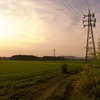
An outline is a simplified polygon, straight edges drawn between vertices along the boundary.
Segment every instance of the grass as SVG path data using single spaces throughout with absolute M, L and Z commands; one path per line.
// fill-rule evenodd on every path
M 52 72 L 60 70 L 61 66 L 61 64 L 64 62 L 48 62 L 32 61 L 0 61 L 0 81 L 13 80 L 22 79 L 24 78 L 33 76 L 43 74 Z M 65 62 L 68 63 L 68 70 L 72 70 L 72 69 L 74 70 L 81 67 L 81 64 L 83 64 L 83 62 L 77 63 L 76 61 L 72 62 L 68 61 L 70 62 Z
M 77 80 L 78 72 L 79 74 L 80 69 L 82 69 L 82 65 L 85 63 L 82 61 L 73 61 L 61 62 L 57 62 L 47 61 L 49 62 L 43 61 L 10 61 L 12 60 L 5 61 L 1 60 L 0 63 L 0 100 L 64 100 L 69 99 L 70 96 L 67 96 L 70 95 L 71 95 L 73 89 L 72 84 L 73 82 Z M 68 69 L 69 73 L 67 74 L 62 74 L 61 71 L 61 67 L 62 63 L 66 63 L 68 65 Z M 69 94 L 66 96 L 66 93 Z
M 49 63 L 39 62 L 35 62 L 29 61 L 31 62 L 17 61 L 8 61 L 4 62 L 6 61 L 1 61 L 0 64 L 0 81 L 8 80 L 12 80 L 21 79 L 32 76 L 42 74 L 50 71 L 59 69 L 59 65 L 57 63 L 56 65 L 52 63 L 51 64 Z M 54 66 L 56 67 L 53 67 Z

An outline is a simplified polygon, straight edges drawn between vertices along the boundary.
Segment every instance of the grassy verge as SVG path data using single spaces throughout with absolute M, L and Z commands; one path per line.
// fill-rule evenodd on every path
M 75 83 L 74 90 L 74 92 L 72 100 L 100 100 L 100 68 L 99 67 L 95 67 L 91 66 L 91 67 L 87 65 L 86 64 L 87 68 L 84 69 L 80 74 L 80 76 Z

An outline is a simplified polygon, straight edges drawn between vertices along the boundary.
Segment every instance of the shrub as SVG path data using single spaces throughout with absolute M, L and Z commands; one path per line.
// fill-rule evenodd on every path
M 62 66 L 62 73 L 64 73 L 64 74 L 68 72 L 67 69 L 67 64 L 63 63 Z
M 90 95 L 93 100 L 100 100 L 100 86 L 96 86 L 98 87 L 95 87 L 91 90 Z

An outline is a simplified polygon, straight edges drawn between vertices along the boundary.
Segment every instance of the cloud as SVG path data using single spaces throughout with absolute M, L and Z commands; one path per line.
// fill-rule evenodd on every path
M 42 35 L 42 39 L 44 35 L 44 38 L 51 38 L 46 36 L 52 36 L 54 33 L 55 31 L 55 35 L 56 34 L 60 33 L 59 34 L 63 31 L 62 35 L 63 34 L 65 34 L 65 32 L 69 30 L 69 32 L 74 22 L 74 24 L 76 24 L 79 22 L 75 23 L 76 22 L 73 16 L 73 20 L 72 17 L 69 12 L 65 9 L 61 3 L 62 2 L 58 2 L 58 0 L 52 1 L 47 0 L 39 1 L 35 1 L 37 0 L 31 1 L 32 0 L 28 1 L 27 0 L 21 1 L 17 0 L 13 1 L 14 0 L 9 0 L 8 4 L 7 2 L 3 3 L 7 8 L 6 10 L 4 9 L 3 8 L 3 13 L 7 14 L 7 16 L 9 16 L 13 19 L 15 20 L 20 19 L 24 22 L 22 23 L 19 22 L 19 24 L 27 24 L 23 27 L 21 27 L 23 31 L 24 30 L 25 30 L 24 35 L 27 31 L 27 34 L 29 34 L 33 32 L 31 31 L 35 32 L 32 30 L 35 30 L 36 34 Z M 38 28 L 35 27 L 37 26 Z M 61 27 L 62 26 L 64 27 Z M 47 35 L 48 34 L 50 35 Z
M 16 44 L 21 46 L 21 43 L 25 44 L 28 46 L 30 43 L 30 46 L 35 45 L 35 48 L 40 49 L 41 45 L 40 47 L 41 44 L 44 50 L 49 44 L 49 49 L 52 48 L 61 47 L 62 44 L 66 45 L 65 50 L 68 48 L 66 48 L 68 44 L 67 43 L 69 40 L 71 48 L 74 48 L 77 43 L 79 43 L 80 47 L 82 42 L 82 45 L 85 44 L 85 40 L 81 41 L 82 37 L 81 36 L 82 33 L 85 33 L 83 29 L 81 28 L 83 27 L 82 24 L 83 14 L 88 14 L 88 7 L 86 3 L 86 2 L 81 0 L 83 2 L 84 6 L 82 4 L 80 1 L 80 0 L 72 0 L 68 0 L 66 3 L 66 0 L 62 0 L 66 6 L 63 5 L 60 0 L 0 0 L 0 16 L 3 16 L 2 20 L 2 23 L 4 23 L 5 28 L 9 30 L 9 31 L 4 30 L 6 31 L 3 32 L 10 33 L 3 39 L 7 39 L 5 41 L 10 40 Z M 99 21 L 100 13 L 99 14 L 100 5 L 99 0 L 91 0 L 87 2 L 91 5 L 89 6 L 93 9 L 90 11 L 96 13 L 97 21 L 97 27 L 94 31 L 99 32 L 99 27 L 100 19 Z M 6 17 L 7 18 L 6 23 L 7 21 L 6 25 L 3 21 Z M 82 32 L 78 32 L 78 31 L 82 29 Z M 96 40 L 97 38 L 97 37 L 98 33 L 96 36 Z M 77 38 L 80 38 L 78 41 Z M 77 18 L 79 15 L 79 19 Z M 72 51 L 70 50 L 72 53 L 73 51 L 72 49 Z M 83 39 L 85 37 L 84 35 Z M 84 7 L 85 5 L 85 9 Z M 74 40 L 73 38 L 74 36 Z

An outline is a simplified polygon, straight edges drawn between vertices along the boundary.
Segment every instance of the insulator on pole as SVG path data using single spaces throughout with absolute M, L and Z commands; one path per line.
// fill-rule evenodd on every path
M 95 17 L 94 22 L 96 22 L 96 18 Z
M 93 23 L 93 27 L 96 27 L 95 23 Z
M 92 15 L 92 18 L 96 17 L 95 16 L 94 12 Z

